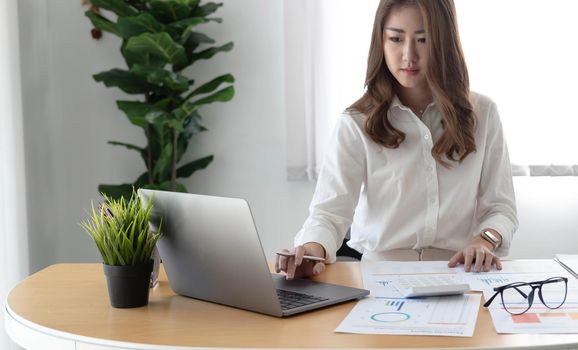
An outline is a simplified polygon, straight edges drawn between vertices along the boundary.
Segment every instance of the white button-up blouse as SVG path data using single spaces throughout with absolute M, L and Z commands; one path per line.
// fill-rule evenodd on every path
M 477 151 L 471 153 L 460 163 L 452 161 L 450 169 L 438 164 L 431 154 L 432 147 L 443 133 L 441 114 L 433 103 L 428 106 L 421 120 L 407 107 L 403 106 L 396 97 L 392 103 L 388 116 L 393 126 L 406 134 L 406 138 L 397 149 L 386 148 L 372 141 L 364 131 L 365 114 L 344 112 L 338 120 L 328 147 L 311 204 L 309 216 L 295 238 L 295 246 L 316 241 L 325 247 L 328 263 L 333 261 L 347 231 L 351 228 L 350 246 L 359 251 L 382 252 L 395 249 L 417 249 L 431 247 L 457 251 L 463 249 L 474 235 L 487 228 L 495 229 L 503 236 L 503 242 L 497 253 L 502 256 L 507 254 L 513 235 L 518 225 L 509 156 L 496 104 L 485 96 L 472 92 L 471 99 L 477 119 L 475 136 Z

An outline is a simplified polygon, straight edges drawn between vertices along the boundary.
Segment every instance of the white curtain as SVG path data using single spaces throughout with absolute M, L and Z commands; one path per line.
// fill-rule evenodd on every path
M 19 57 L 17 0 L 2 0 L 0 4 L 0 77 L 0 130 L 0 239 L 0 299 L 2 303 L 2 313 L 4 313 L 4 303 L 8 293 L 12 287 L 29 273 L 26 207 L 22 113 Z M 4 329 L 4 314 L 0 318 L 0 349 L 19 349 L 7 336 Z
M 455 0 L 462 42 L 469 70 L 472 90 L 488 95 L 497 103 L 508 142 L 514 176 L 578 176 L 578 138 L 573 135 L 578 126 L 578 115 L 573 105 L 576 90 L 574 85 L 578 78 L 578 46 L 572 44 L 575 40 L 574 16 L 578 11 L 578 2 L 563 0 L 553 0 L 546 8 L 541 0 L 489 0 L 483 1 Z M 333 124 L 339 114 L 362 94 L 369 43 L 377 0 L 294 0 L 285 2 L 285 36 L 287 155 L 288 180 L 315 180 Z M 513 16 L 522 9 L 523 15 Z
M 374 0 L 354 1 L 348 0 L 293 0 L 284 2 L 286 100 L 287 172 L 289 180 L 316 180 L 327 142 L 335 120 L 339 114 L 362 94 L 365 72 L 365 60 L 371 32 L 372 20 L 368 20 L 378 1 Z M 352 6 L 355 2 L 362 5 Z

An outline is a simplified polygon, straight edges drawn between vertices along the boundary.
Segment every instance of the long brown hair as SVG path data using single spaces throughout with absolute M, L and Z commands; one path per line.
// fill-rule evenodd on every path
M 441 164 L 449 168 L 449 164 L 445 159 L 461 162 L 469 154 L 476 151 L 474 134 L 476 126 L 476 118 L 469 97 L 469 81 L 468 74 L 458 32 L 455 7 L 452 0 L 381 0 L 376 13 L 369 53 L 365 85 L 366 90 L 363 96 L 349 108 L 366 114 L 365 131 L 373 141 L 388 148 L 397 148 L 405 139 L 405 134 L 392 126 L 387 116 L 389 108 L 395 95 L 396 80 L 387 67 L 383 51 L 385 22 L 393 9 L 403 6 L 413 5 L 419 8 L 426 26 L 428 48 L 430 57 L 426 75 L 434 100 L 442 115 L 444 128 L 444 133 L 432 148 L 432 156 Z

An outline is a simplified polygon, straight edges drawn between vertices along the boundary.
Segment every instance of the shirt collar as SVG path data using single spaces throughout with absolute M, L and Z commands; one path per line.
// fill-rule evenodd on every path
M 409 111 L 411 109 L 410 108 L 404 105 L 400 100 L 397 94 L 393 97 L 390 108 L 395 107 L 399 108 L 400 109 Z M 427 106 L 426 106 L 425 110 L 426 110 L 431 107 L 435 107 L 435 100 L 434 100 Z
M 402 104 L 399 98 L 396 93 L 396 95 L 394 95 L 391 105 L 391 107 L 396 107 L 401 109 L 404 108 L 408 108 Z

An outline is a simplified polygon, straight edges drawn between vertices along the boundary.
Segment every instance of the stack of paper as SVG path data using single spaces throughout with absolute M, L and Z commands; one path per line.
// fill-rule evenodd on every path
M 443 276 L 457 282 L 469 283 L 471 290 L 483 292 L 483 296 L 487 301 L 495 292 L 493 288 L 514 282 L 528 282 L 539 281 L 554 277 L 568 277 L 568 293 L 565 303 L 559 308 L 551 310 L 543 305 L 538 295 L 534 296 L 533 305 L 526 313 L 516 316 L 509 314 L 504 308 L 499 297 L 490 305 L 489 310 L 497 333 L 537 334 L 578 333 L 578 278 L 578 255 L 558 255 L 556 260 L 518 260 L 502 262 L 503 270 L 478 273 L 466 273 L 462 266 L 455 268 L 447 268 L 447 262 L 386 262 L 362 263 L 362 273 L 365 288 L 371 291 L 371 296 L 361 300 L 358 304 L 337 328 L 336 332 L 375 334 L 413 334 L 451 336 L 473 336 L 480 302 L 480 294 L 471 294 L 449 297 L 434 297 L 414 299 L 404 299 L 396 286 L 396 280 L 400 278 L 415 275 Z

